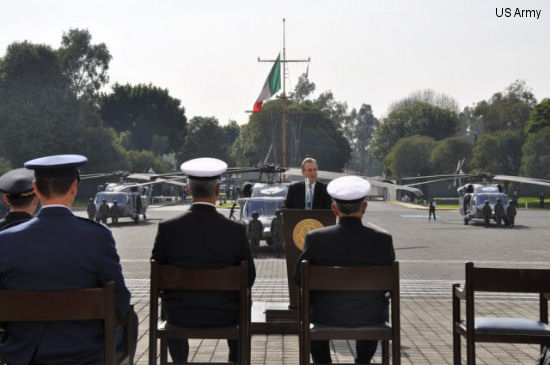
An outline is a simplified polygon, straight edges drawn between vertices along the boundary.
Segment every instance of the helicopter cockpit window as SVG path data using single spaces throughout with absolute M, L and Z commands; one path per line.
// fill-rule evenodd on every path
M 280 201 L 276 200 L 277 201 L 251 201 L 253 200 L 247 202 L 245 215 L 251 218 L 253 212 L 257 212 L 261 216 L 275 216 L 275 212 L 283 205 L 284 201 Z
M 119 204 L 122 203 L 127 203 L 128 199 L 128 195 L 126 194 L 111 194 L 99 193 L 97 196 L 96 202 L 101 204 L 104 199 L 108 203 L 112 203 L 116 200 Z
M 509 203 L 504 195 L 500 195 L 492 194 L 491 195 L 487 194 L 488 195 L 477 195 L 477 205 L 482 205 L 487 200 L 489 201 L 490 205 L 492 205 L 496 204 L 497 199 L 501 199 L 502 204 L 506 205 Z

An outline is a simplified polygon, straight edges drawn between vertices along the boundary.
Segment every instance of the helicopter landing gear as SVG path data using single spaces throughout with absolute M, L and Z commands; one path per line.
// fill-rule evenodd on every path
M 464 225 L 468 225 L 469 223 L 469 219 L 468 218 L 464 218 Z

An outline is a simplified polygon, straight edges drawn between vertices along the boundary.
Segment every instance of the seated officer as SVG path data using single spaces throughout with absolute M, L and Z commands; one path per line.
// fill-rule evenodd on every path
M 0 232 L 0 289 L 29 290 L 65 290 L 100 287 L 111 280 L 115 282 L 116 317 L 123 318 L 130 307 L 130 294 L 125 284 L 113 236 L 108 228 L 87 219 L 76 217 L 71 211 L 79 180 L 78 166 L 85 164 L 88 160 L 82 155 L 59 155 L 40 158 L 24 163 L 27 168 L 35 170 L 34 190 L 42 202 L 42 208 L 33 219 Z M 9 364 L 96 364 L 102 362 L 104 354 L 103 327 L 101 321 L 74 321 L 70 322 L 25 323 L 19 322 L 7 323 L 5 327 L 6 333 L 0 343 L 0 357 Z M 117 329 L 117 357 L 124 353 L 122 330 Z
M 0 177 L 0 191 L 4 193 L 4 202 L 10 207 L 10 212 L 2 219 L 0 219 L 0 231 L 8 227 L 22 223 L 31 219 L 35 211 L 38 199 L 33 189 L 34 172 L 25 168 L 19 168 L 8 172 Z
M 370 190 L 369 182 L 357 176 L 346 176 L 333 180 L 327 187 L 327 192 L 333 199 L 332 210 L 339 219 L 338 224 L 309 232 L 306 236 L 304 250 L 297 262 L 293 278 L 297 284 L 301 286 L 301 260 L 308 260 L 311 265 L 336 266 L 370 266 L 391 265 L 395 259 L 391 236 L 363 225 L 361 221 L 367 207 L 366 196 Z M 311 319 L 313 323 L 328 325 L 355 327 L 385 323 L 388 317 L 388 302 L 383 292 L 340 292 L 336 293 L 320 292 L 311 292 Z M 357 354 L 356 363 L 369 364 L 376 351 L 377 341 L 360 340 L 356 342 Z M 311 352 L 314 363 L 332 363 L 328 341 L 311 341 Z
M 210 158 L 198 158 L 183 163 L 180 168 L 188 177 L 187 189 L 192 197 L 192 204 L 189 210 L 177 217 L 160 223 L 154 245 L 152 256 L 159 264 L 174 265 L 191 269 L 211 269 L 237 265 L 242 261 L 248 261 L 248 287 L 252 286 L 255 279 L 255 268 L 251 250 L 248 241 L 245 225 L 227 218 L 216 210 L 215 206 L 220 190 L 219 177 L 226 171 L 227 165 L 221 160 Z M 205 292 L 167 292 L 163 298 L 163 305 L 168 323 L 181 326 L 200 328 L 234 325 L 238 323 L 238 297 L 236 292 L 219 293 Z M 187 340 L 174 339 L 167 342 L 170 354 L 174 362 L 187 362 L 189 347 Z M 228 340 L 229 352 L 229 361 L 237 363 L 238 359 L 238 340 Z

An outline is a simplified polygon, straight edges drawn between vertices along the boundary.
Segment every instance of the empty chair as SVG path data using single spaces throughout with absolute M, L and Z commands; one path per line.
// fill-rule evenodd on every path
M 475 342 L 542 344 L 550 344 L 550 328 L 548 324 L 548 303 L 543 293 L 550 292 L 550 270 L 529 269 L 482 268 L 476 267 L 469 261 L 466 265 L 466 276 L 465 287 L 461 288 L 459 284 L 454 284 L 452 288 L 453 308 L 453 345 L 454 365 L 461 364 L 461 336 L 465 337 L 466 341 L 467 364 L 474 365 L 476 361 L 475 348 Z M 539 319 L 499 317 L 475 317 L 475 292 L 539 293 Z M 461 319 L 460 300 L 466 300 L 466 319 Z

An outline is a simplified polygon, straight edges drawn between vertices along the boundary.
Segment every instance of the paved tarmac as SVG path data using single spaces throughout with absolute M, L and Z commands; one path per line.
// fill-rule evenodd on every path
M 513 229 L 493 226 L 486 228 L 479 224 L 465 226 L 457 211 L 437 211 L 437 221 L 428 221 L 428 212 L 383 202 L 370 202 L 363 223 L 392 233 L 397 258 L 401 264 L 401 318 L 402 364 L 452 364 L 451 313 L 451 283 L 464 281 L 464 262 L 471 261 L 480 266 L 495 267 L 550 268 L 550 211 L 534 210 L 520 210 Z M 112 226 L 127 283 L 132 293 L 134 303 L 140 319 L 140 328 L 136 364 L 148 364 L 149 260 L 158 222 L 182 213 L 189 205 L 177 205 L 164 207 L 149 207 L 147 221 L 137 225 L 123 218 L 118 226 Z M 252 294 L 254 301 L 288 301 L 285 261 L 271 257 L 267 247 L 263 247 L 256 262 L 258 276 Z M 298 338 L 294 335 L 254 335 L 252 339 L 252 364 L 298 364 Z M 494 315 L 538 318 L 538 299 L 531 295 L 510 295 L 497 293 L 476 297 L 476 315 Z M 477 344 L 477 364 L 534 364 L 538 351 L 537 347 L 529 345 L 517 345 Z M 191 340 L 191 361 L 224 361 L 228 355 L 225 341 L 209 340 Z M 354 345 L 346 341 L 332 341 L 333 362 L 353 362 Z M 380 362 L 378 353 L 373 360 Z M 220 210 L 228 216 L 228 211 Z

